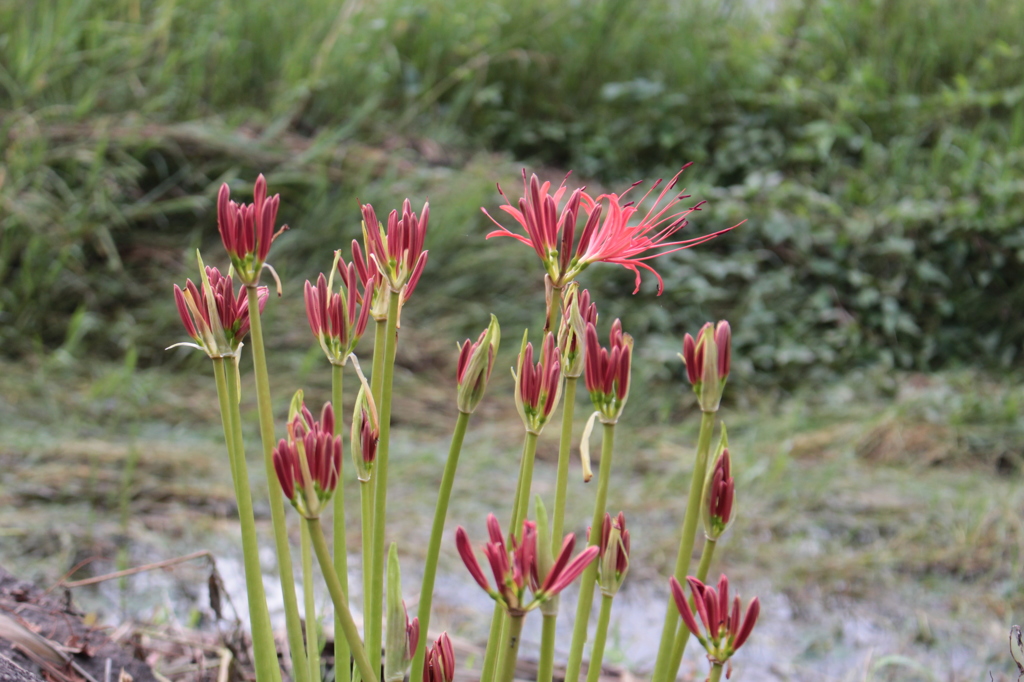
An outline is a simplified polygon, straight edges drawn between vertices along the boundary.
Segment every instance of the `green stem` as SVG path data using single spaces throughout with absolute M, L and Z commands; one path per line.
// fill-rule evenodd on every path
M 556 555 L 561 549 L 567 493 L 575 403 L 575 396 L 578 377 L 567 377 L 565 383 L 559 451 L 557 469 L 555 502 L 551 536 L 552 546 L 552 552 Z
M 459 412 L 454 430 L 435 509 L 420 595 L 418 613 L 421 635 L 413 659 L 410 680 L 422 680 L 427 634 L 429 627 L 433 592 L 436 578 L 436 572 L 445 522 L 458 463 L 464 438 L 471 414 Z
M 528 431 L 525 439 L 522 460 L 522 480 L 516 495 L 516 506 L 510 524 L 510 533 L 514 533 L 518 538 L 522 538 L 522 523 L 527 517 L 529 504 L 531 495 L 532 483 L 538 435 Z
M 723 670 L 723 665 L 717 662 L 713 664 L 708 677 L 708 682 L 720 682 Z
M 349 596 L 349 586 L 347 564 L 347 544 L 346 521 L 344 501 L 344 479 L 342 466 L 333 503 L 333 532 L 334 570 L 346 595 Z M 341 622 L 339 614 L 335 614 L 334 623 L 335 640 L 334 645 L 335 667 L 335 682 L 350 682 L 351 677 L 350 654 L 347 640 L 341 636 Z M 338 434 L 343 433 L 343 367 L 339 365 L 332 365 L 332 405 L 335 415 L 335 429 Z M 350 443 L 350 448 L 358 445 Z
M 559 287 L 553 287 L 550 305 L 547 311 L 547 319 L 546 317 L 544 333 L 551 332 L 557 335 L 559 330 L 558 322 L 561 314 L 563 289 Z
M 377 682 L 378 676 L 363 648 L 356 626 L 349 609 L 346 596 L 337 577 L 332 570 L 332 558 L 325 539 L 319 519 L 306 519 L 314 550 L 320 565 L 337 613 L 341 615 L 342 630 L 353 654 L 356 666 L 363 680 L 370 682 Z
M 676 561 L 674 575 L 680 584 L 684 584 L 691 560 L 698 522 L 709 453 L 716 415 L 712 412 L 704 412 L 702 415 L 694 469 L 692 476 Z M 681 621 L 673 601 L 670 597 L 667 604 L 660 644 L 653 675 L 652 682 L 669 682 L 668 669 L 677 627 Z
M 271 396 L 259 304 L 256 285 L 246 285 L 250 324 L 250 335 L 254 365 L 260 430 L 268 488 L 269 500 L 285 615 L 290 654 L 292 661 L 292 674 L 295 682 L 310 682 L 307 673 L 308 669 L 303 647 L 304 642 L 295 588 L 295 582 L 286 523 L 283 493 L 277 482 L 276 473 L 273 464 L 273 452 L 275 441 Z
M 496 603 L 493 611 L 480 679 L 483 682 L 487 682 L 493 680 L 497 663 L 499 648 L 498 642 L 502 636 L 502 630 L 506 617 L 505 610 L 500 604 Z
M 557 614 L 544 614 L 542 626 L 542 636 L 539 663 L 537 677 L 537 682 L 552 682 L 553 678 L 553 669 Z
M 581 579 L 579 597 L 565 680 L 574 682 L 578 679 L 582 663 L 583 651 L 587 638 L 587 629 L 592 605 L 598 562 L 594 561 L 585 570 Z M 604 423 L 601 458 L 598 474 L 599 478 L 594 513 L 592 520 L 589 546 L 599 545 L 601 535 L 600 531 L 606 510 L 609 483 L 614 446 L 614 424 Z
M 360 482 L 362 542 L 363 611 L 364 636 L 367 630 L 369 621 L 372 574 L 371 559 L 372 553 L 373 521 L 373 485 L 372 480 L 365 482 Z M 368 657 L 370 653 L 368 646 L 365 652 Z
M 683 655 L 691 633 L 688 627 L 680 625 L 677 629 L 673 644 L 668 679 L 674 681 L 677 677 Z M 702 550 L 701 558 L 698 567 L 696 578 L 702 582 L 706 580 L 707 575 L 716 546 L 716 541 L 707 539 Z
M 313 561 L 310 535 L 308 527 L 304 523 L 300 528 L 301 558 L 303 577 L 303 583 L 305 618 L 306 651 L 310 681 L 320 682 L 320 653 L 314 590 Z
M 236 497 L 240 523 L 243 552 L 243 562 L 253 644 L 257 682 L 279 680 L 280 673 L 260 567 L 258 543 L 250 488 L 242 441 L 235 372 L 225 372 L 225 363 L 234 368 L 234 361 L 215 358 L 213 363 L 222 422 Z
M 587 676 L 587 682 L 598 682 L 600 676 L 612 605 L 613 597 L 609 595 L 603 595 L 596 633 Z
M 384 378 L 384 363 L 386 346 L 387 330 L 386 321 L 375 321 L 375 325 L 374 348 L 372 358 L 370 383 L 372 395 L 379 409 Z
M 525 618 L 524 615 L 510 617 L 509 635 L 507 640 L 507 645 L 502 646 L 503 651 L 502 658 L 504 662 L 501 672 L 500 682 L 514 682 L 522 629 Z
M 373 534 L 373 542 L 371 559 L 372 575 L 370 605 L 372 610 L 371 620 L 364 627 L 367 631 L 368 649 L 379 657 L 382 639 L 385 543 L 387 485 L 388 479 L 392 401 L 392 390 L 397 344 L 397 323 L 400 310 L 401 292 L 391 291 L 388 310 L 383 367 L 383 381 L 379 405 L 380 415 L 380 432 L 378 450 L 375 464 Z

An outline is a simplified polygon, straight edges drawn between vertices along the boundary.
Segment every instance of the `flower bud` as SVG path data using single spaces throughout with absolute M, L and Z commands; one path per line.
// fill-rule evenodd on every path
M 418 645 L 420 635 L 418 618 L 409 620 L 407 608 L 401 594 L 401 578 L 396 543 L 391 543 L 389 550 L 387 572 L 387 618 L 384 675 L 385 682 L 402 682 Z
M 527 342 L 528 330 L 524 334 L 516 370 L 512 373 L 515 379 L 515 395 L 516 405 L 527 432 L 539 435 L 555 409 L 560 398 L 562 387 L 559 356 L 553 334 L 549 333 L 545 335 L 540 362 L 533 364 L 534 350 L 532 344 Z
M 362 293 L 358 289 L 359 277 L 358 270 L 354 264 L 344 264 L 340 250 L 335 252 L 335 260 L 329 278 L 320 273 L 315 286 L 307 280 L 304 291 L 307 318 L 312 332 L 330 362 L 335 365 L 344 365 L 364 332 L 367 325 L 370 305 L 364 302 L 367 288 L 373 286 L 372 282 L 362 282 Z M 343 283 L 339 292 L 334 292 L 334 277 L 337 272 Z
M 489 326 L 474 343 L 467 339 L 459 348 L 459 355 L 457 371 L 457 403 L 459 411 L 471 415 L 483 397 L 494 363 L 500 340 L 500 328 L 497 318 L 492 313 Z
M 231 260 L 232 266 L 242 282 L 247 285 L 257 284 L 273 241 L 289 227 L 285 225 L 274 231 L 280 199 L 279 194 L 268 198 L 266 181 L 262 173 L 255 181 L 252 204 L 239 204 L 230 200 L 230 189 L 226 183 L 221 186 L 217 199 L 218 228 L 225 248 Z
M 607 512 L 604 519 L 600 544 L 600 558 L 598 580 L 602 592 L 605 596 L 614 597 L 624 581 L 629 569 L 629 553 L 630 543 L 629 532 L 626 528 L 624 515 L 621 511 L 614 519 Z
M 435 642 L 433 646 L 427 649 L 424 661 L 423 682 L 453 682 L 455 675 L 455 662 L 454 653 L 451 641 L 446 632 L 443 632 Z
M 595 409 L 604 423 L 616 423 L 627 401 L 630 385 L 631 359 L 633 340 L 631 336 L 622 332 L 621 321 L 616 319 L 612 326 L 610 334 L 610 343 L 607 349 L 599 345 L 595 324 L 587 324 L 586 341 L 586 385 Z
M 342 449 L 341 436 L 334 436 L 334 420 L 333 409 L 329 403 L 324 406 L 319 423 L 315 420 L 302 401 L 302 392 L 298 391 L 292 400 L 287 428 L 288 440 L 281 439 L 273 451 L 273 465 L 284 494 L 302 516 L 308 519 L 316 519 L 336 489 L 340 477 Z
M 367 391 L 365 385 L 360 387 L 356 397 L 351 427 L 350 440 L 357 478 L 362 483 L 368 483 L 371 479 L 376 456 L 379 437 L 379 421 L 376 406 L 371 393 Z
M 588 291 L 579 287 L 578 283 L 572 282 L 566 286 L 561 321 L 558 334 L 558 346 L 561 351 L 561 364 L 563 375 L 568 378 L 577 378 L 583 374 L 585 363 L 585 341 L 587 324 L 597 324 L 597 313 L 596 304 L 590 302 L 590 296 Z
M 717 541 L 733 521 L 734 492 L 735 488 L 728 445 L 726 430 L 723 423 L 721 438 L 715 455 L 709 468 L 703 492 L 701 514 L 706 536 L 709 540 Z
M 696 340 L 688 334 L 684 336 L 682 359 L 686 367 L 688 377 L 703 412 L 717 412 L 730 369 L 731 357 L 731 329 L 728 322 L 721 321 L 713 327 L 709 322 L 703 326 Z
M 745 615 L 740 616 L 741 605 L 740 598 L 736 596 L 730 607 L 728 578 L 722 574 L 716 588 L 705 584 L 693 577 L 688 577 L 687 582 L 690 586 L 700 623 L 691 610 L 682 587 L 674 577 L 670 578 L 672 597 L 685 625 L 705 649 L 711 663 L 726 664 L 731 657 L 745 642 L 751 633 L 759 615 L 759 600 L 755 597 L 748 606 Z

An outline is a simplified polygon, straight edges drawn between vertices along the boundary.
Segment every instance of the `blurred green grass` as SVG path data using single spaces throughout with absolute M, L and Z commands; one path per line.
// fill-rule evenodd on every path
M 214 245 L 213 193 L 224 179 L 243 195 L 256 172 L 266 172 L 285 201 L 281 216 L 297 228 L 275 250 L 274 263 L 293 284 L 329 265 L 328 247 L 340 246 L 357 233 L 357 199 L 392 208 L 405 196 L 432 201 L 431 258 L 419 304 L 430 323 L 468 333 L 493 310 L 510 326 L 533 321 L 509 290 L 539 296 L 532 256 L 514 245 L 480 241 L 488 228 L 478 206 L 499 203 L 492 182 L 514 189 L 519 165 L 540 166 L 554 180 L 572 167 L 580 180 L 621 190 L 632 179 L 668 174 L 692 160 L 687 185 L 710 204 L 690 228 L 695 234 L 749 219 L 743 227 L 709 246 L 659 261 L 668 293 L 656 299 L 650 282 L 632 299 L 629 273 L 604 266 L 584 274 L 607 314 L 621 315 L 635 335 L 649 335 L 658 358 L 672 358 L 679 335 L 712 317 L 732 320 L 741 372 L 754 381 L 791 384 L 864 365 L 925 369 L 963 365 L 1008 366 L 1019 362 L 1024 323 L 1015 312 L 1024 288 L 1024 89 L 1019 80 L 1021 3 L 944 0 L 791 0 L 769 4 L 714 0 L 604 0 L 589 3 L 440 0 L 249 2 L 182 0 L 58 0 L 0 6 L 0 230 L 0 346 L 9 357 L 53 350 L 119 356 L 131 350 L 143 366 L 162 361 L 176 330 L 167 288 L 193 270 L 191 248 Z

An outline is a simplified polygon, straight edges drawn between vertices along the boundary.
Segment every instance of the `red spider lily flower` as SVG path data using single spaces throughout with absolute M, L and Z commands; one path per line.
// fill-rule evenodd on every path
M 497 318 L 492 313 L 490 325 L 481 333 L 476 342 L 467 339 L 459 348 L 459 354 L 456 377 L 457 383 L 457 406 L 460 411 L 471 415 L 482 399 L 493 368 L 500 341 L 500 328 Z
M 175 344 L 170 347 L 187 346 L 202 350 L 212 358 L 235 357 L 250 327 L 248 300 L 244 287 L 240 287 L 236 295 L 231 276 L 222 274 L 218 269 L 205 266 L 199 255 L 201 279 L 198 288 L 191 280 L 187 280 L 184 290 L 174 284 L 174 294 L 177 310 L 187 332 L 196 342 Z M 257 294 L 260 311 L 265 307 L 269 294 L 267 287 L 258 287 Z
M 673 210 L 678 203 L 691 197 L 674 189 L 687 164 L 663 188 L 651 208 L 639 219 L 639 207 L 663 182 L 659 179 L 638 202 L 622 202 L 627 193 L 641 183 L 635 183 L 622 194 L 603 194 L 593 198 L 580 188 L 573 191 L 559 213 L 557 207 L 566 191 L 565 182 L 552 194 L 550 182 L 541 183 L 534 174 L 528 181 L 523 170 L 524 195 L 514 207 L 498 186 L 499 192 L 506 202 L 501 208 L 523 227 L 525 235 L 513 232 L 499 223 L 483 208 L 484 212 L 500 229 L 488 234 L 487 238 L 498 236 L 511 237 L 534 248 L 545 267 L 554 287 L 560 288 L 576 277 L 592 262 L 607 262 L 622 265 L 636 274 L 636 294 L 641 284 L 641 268 L 654 274 L 659 283 L 658 294 L 662 293 L 664 286 L 661 276 L 645 261 L 676 251 L 697 246 L 734 228 L 730 228 L 689 240 L 667 241 L 688 224 L 688 216 L 699 209 L 704 201 L 684 210 Z M 577 242 L 576 229 L 580 214 L 586 214 L 586 221 Z
M 357 269 L 354 264 L 346 264 L 340 259 L 340 250 L 335 257 L 335 265 L 329 278 L 320 273 L 315 286 L 307 280 L 304 293 L 307 316 L 311 330 L 330 362 L 335 365 L 343 366 L 366 330 L 370 305 L 360 304 L 363 297 L 357 289 Z M 339 293 L 334 292 L 333 281 L 336 270 L 341 275 L 342 285 Z
M 443 632 L 435 642 L 433 646 L 427 649 L 424 662 L 423 682 L 454 682 L 455 658 L 451 641 L 446 632 Z
M 733 514 L 735 487 L 724 424 L 722 425 L 722 435 L 715 459 L 709 470 L 703 493 L 702 518 L 706 536 L 709 540 L 717 541 L 732 522 Z
M 572 534 L 566 535 L 561 551 L 543 580 L 539 579 L 536 523 L 524 521 L 521 541 L 514 536 L 510 537 L 511 548 L 507 548 L 496 518 L 491 513 L 487 522 L 490 541 L 484 549 L 497 585 L 496 589 L 492 589 L 476 557 L 465 530 L 460 525 L 456 532 L 456 544 L 460 555 L 470 573 L 479 585 L 513 617 L 524 615 L 552 598 L 572 583 L 597 556 L 599 547 L 589 547 L 574 558 L 570 558 L 576 541 Z M 527 587 L 533 596 L 528 600 L 526 596 Z
M 716 588 L 704 584 L 693 577 L 687 577 L 694 599 L 697 612 L 703 625 L 703 632 L 690 608 L 681 585 L 674 577 L 670 578 L 670 586 L 675 604 L 686 626 L 706 650 L 709 660 L 713 663 L 725 664 L 734 653 L 745 643 L 752 631 L 759 614 L 759 600 L 755 597 L 750 601 L 744 616 L 740 618 L 741 602 L 739 596 L 735 597 L 730 609 L 728 578 L 722 574 Z
M 224 246 L 241 281 L 247 285 L 257 284 L 273 241 L 288 228 L 287 224 L 274 232 L 280 200 L 279 194 L 267 199 L 267 183 L 262 173 L 255 181 L 252 204 L 239 204 L 230 200 L 230 189 L 226 183 L 219 189 L 217 205 L 219 230 Z
M 325 504 L 334 493 L 340 476 L 342 450 L 341 435 L 334 435 L 334 412 L 330 403 L 325 403 L 319 421 L 315 421 L 312 415 L 302 402 L 302 392 L 298 391 L 293 401 L 293 414 L 288 424 L 288 439 L 281 439 L 275 448 L 273 454 L 274 468 L 284 494 L 303 517 L 310 519 L 318 518 Z
M 560 370 L 559 350 L 555 345 L 554 335 L 550 332 L 545 335 L 539 362 L 534 364 L 534 350 L 532 344 L 527 342 L 528 332 L 524 333 L 516 370 L 513 372 L 516 384 L 515 391 L 516 405 L 527 432 L 539 435 L 557 406 L 561 394 L 562 384 Z
M 682 358 L 687 370 L 687 375 L 700 404 L 703 412 L 717 412 L 730 369 L 731 359 L 731 327 L 727 321 L 719 321 L 716 326 L 707 322 L 702 328 L 696 340 L 687 333 L 684 337 Z
M 401 581 L 397 549 L 397 545 L 392 543 L 389 550 L 387 576 L 387 622 L 384 671 L 384 682 L 402 682 L 419 643 L 420 629 L 418 618 L 414 618 L 410 621 L 405 602 L 401 596 Z
M 614 518 L 606 512 L 603 522 L 599 547 L 601 560 L 598 565 L 599 571 L 598 581 L 603 595 L 614 597 L 624 581 L 629 569 L 630 536 L 626 526 L 624 514 L 621 512 Z
M 394 209 L 389 215 L 387 226 L 379 222 L 372 206 L 368 204 L 362 205 L 364 242 L 367 254 L 367 261 L 371 261 L 392 290 L 402 293 L 402 303 L 412 294 L 425 266 L 428 252 L 423 249 L 429 217 L 429 204 L 425 203 L 419 217 L 412 210 L 410 201 L 406 199 L 403 203 L 401 218 Z
M 579 288 L 578 282 L 570 282 L 565 290 L 561 322 L 558 333 L 558 346 L 561 351 L 561 365 L 563 375 L 568 378 L 577 378 L 583 374 L 584 366 L 586 329 L 588 324 L 597 325 L 597 311 L 596 304 L 591 302 L 589 291 Z
M 608 423 L 616 423 L 628 399 L 630 381 L 633 340 L 631 336 L 622 332 L 621 320 L 616 319 L 611 328 L 608 348 L 601 347 L 595 325 L 591 323 L 587 325 L 586 334 L 585 382 L 592 401 L 603 422 Z
M 350 439 L 357 478 L 362 484 L 370 481 L 376 457 L 380 431 L 378 412 L 371 392 L 367 391 L 364 384 L 357 394 L 353 414 Z

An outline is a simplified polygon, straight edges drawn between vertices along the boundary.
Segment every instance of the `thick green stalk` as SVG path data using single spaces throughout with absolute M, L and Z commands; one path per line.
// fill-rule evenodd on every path
M 412 664 L 410 680 L 418 680 L 422 679 L 426 642 L 430 619 L 433 592 L 436 578 L 436 572 L 445 522 L 458 463 L 464 438 L 471 414 L 459 412 L 443 474 L 430 535 L 418 610 L 420 630 L 423 634 L 419 640 Z
M 538 435 L 527 431 L 525 437 L 511 519 L 508 532 L 522 538 L 522 521 L 526 516 L 530 495 Z M 490 679 L 501 667 L 506 650 L 499 645 L 507 639 L 509 623 L 502 606 L 496 604 L 492 619 L 491 628 L 485 653 L 482 680 Z
M 372 575 L 370 602 L 372 616 L 368 623 L 364 624 L 369 650 L 379 657 L 382 639 L 385 543 L 387 486 L 389 462 L 392 391 L 397 344 L 397 323 L 400 310 L 401 292 L 391 291 L 388 310 L 383 367 L 383 383 L 381 388 L 379 444 L 374 469 L 374 507 L 373 542 L 371 559 Z
M 543 616 L 541 649 L 537 677 L 537 682 L 552 682 L 553 678 L 553 669 L 557 614 L 548 615 Z
M 523 625 L 525 619 L 525 615 L 518 615 L 510 618 L 510 624 L 507 644 L 502 645 L 503 652 L 502 654 L 503 666 L 501 669 L 500 682 L 514 682 L 515 676 L 515 670 L 518 658 L 518 653 Z
M 602 595 L 602 601 L 595 638 L 587 675 L 587 682 L 598 682 L 600 675 L 611 612 L 613 597 L 608 595 Z
M 300 527 L 301 559 L 303 575 L 304 608 L 305 612 L 306 633 L 306 652 L 308 664 L 309 678 L 314 682 L 320 682 L 320 653 L 314 590 L 312 549 L 309 529 L 305 523 Z
M 333 535 L 334 569 L 347 598 L 349 594 L 349 587 L 347 565 L 346 519 L 344 501 L 344 479 L 342 466 L 333 502 Z M 340 616 L 335 613 L 334 624 L 335 640 L 334 644 L 335 660 L 335 682 L 350 682 L 351 677 L 350 654 L 347 640 L 340 636 L 341 630 Z M 337 433 L 343 433 L 343 367 L 339 365 L 332 365 L 332 405 L 335 415 L 335 429 Z M 349 447 L 358 447 L 358 444 L 349 443 Z
M 691 633 L 688 627 L 680 625 L 675 635 L 670 663 L 668 680 L 676 680 L 683 655 Z M 707 539 L 702 550 L 701 557 L 696 576 L 701 582 L 705 582 L 707 575 L 716 546 L 716 541 Z
M 703 412 L 698 441 L 695 464 L 690 486 L 686 511 L 683 522 L 680 542 L 675 565 L 674 575 L 680 584 L 684 584 L 691 560 L 700 514 L 700 509 L 712 436 L 716 415 L 712 412 Z M 666 607 L 666 612 L 652 682 L 669 682 L 668 671 L 676 630 L 681 621 L 673 601 L 670 597 Z
M 306 519 L 315 553 L 319 562 L 337 613 L 341 614 L 342 630 L 352 652 L 357 669 L 363 680 L 369 682 L 378 682 L 379 662 L 376 668 L 372 666 L 360 640 L 358 631 L 348 606 L 347 598 L 332 568 L 332 559 L 319 519 Z
M 373 397 L 379 409 L 384 378 L 384 363 L 386 346 L 387 330 L 387 326 L 386 321 L 375 321 L 374 349 L 372 356 L 370 385 Z
M 547 314 L 544 331 L 545 333 L 549 332 L 553 333 L 557 336 L 559 329 L 558 325 L 562 309 L 562 302 L 563 288 L 552 288 L 552 291 L 550 304 L 547 310 Z
M 581 579 L 579 597 L 565 680 L 569 682 L 577 682 L 582 664 L 583 650 L 586 642 L 589 618 L 592 607 L 598 562 L 594 561 L 585 570 Z M 599 479 L 594 511 L 591 526 L 597 532 L 591 532 L 589 546 L 599 545 L 601 534 L 599 530 L 602 526 L 607 503 L 607 497 L 614 446 L 614 423 L 604 423 L 601 457 L 598 475 Z
M 271 396 L 257 290 L 256 285 L 246 285 L 250 324 L 250 335 L 257 392 L 257 399 L 260 429 L 272 521 L 284 607 L 290 655 L 292 660 L 292 674 L 296 682 L 308 682 L 308 667 L 303 647 L 304 643 L 295 588 L 295 582 L 286 522 L 283 494 L 277 482 L 273 461 L 275 438 Z
M 712 665 L 707 682 L 720 682 L 723 670 L 722 664 L 716 662 Z
M 369 621 L 372 574 L 371 564 L 373 529 L 373 484 L 372 480 L 365 482 L 360 481 L 361 505 L 362 551 L 363 603 L 363 614 L 364 636 L 367 631 Z M 365 652 L 369 657 L 370 653 L 368 646 Z M 378 659 L 380 653 L 378 648 Z
M 556 555 L 561 549 L 567 493 L 571 448 L 577 377 L 567 377 L 565 381 L 560 442 L 557 469 L 555 502 L 551 536 L 552 546 L 552 552 Z
M 280 673 L 260 567 L 258 543 L 250 488 L 242 441 L 237 392 L 233 360 L 214 358 L 213 363 L 222 421 L 239 514 L 243 552 L 243 561 L 252 635 L 257 682 L 280 680 Z M 224 371 L 226 364 L 233 369 L 229 372 Z

